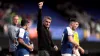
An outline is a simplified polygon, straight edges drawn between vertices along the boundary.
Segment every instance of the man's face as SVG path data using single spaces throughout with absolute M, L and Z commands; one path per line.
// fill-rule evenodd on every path
M 78 28 L 79 24 L 78 22 L 73 22 L 72 25 L 72 29 L 75 30 Z
M 46 19 L 43 21 L 43 25 L 48 28 L 50 27 L 51 21 L 50 19 Z
M 17 17 L 16 15 L 13 19 L 13 22 L 16 26 L 19 22 L 18 23 L 19 18 L 18 15 Z
M 30 26 L 30 24 L 28 22 L 26 25 L 27 30 Z

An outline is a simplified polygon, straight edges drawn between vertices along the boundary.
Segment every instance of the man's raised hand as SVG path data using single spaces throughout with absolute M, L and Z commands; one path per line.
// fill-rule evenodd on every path
M 43 5 L 43 2 L 40 2 L 38 3 L 39 9 L 42 9 Z

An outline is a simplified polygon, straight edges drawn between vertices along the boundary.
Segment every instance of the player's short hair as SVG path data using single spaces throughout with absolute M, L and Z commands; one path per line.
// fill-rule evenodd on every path
M 73 22 L 80 22 L 78 20 L 74 19 L 70 19 L 70 23 Z
M 21 26 L 24 26 L 28 23 L 30 22 L 26 19 L 22 19 L 21 24 Z

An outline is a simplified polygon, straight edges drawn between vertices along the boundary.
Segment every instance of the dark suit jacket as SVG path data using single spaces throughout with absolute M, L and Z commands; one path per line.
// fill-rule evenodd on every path
M 42 16 L 42 11 L 43 10 L 39 9 L 38 16 L 38 22 L 37 26 L 38 36 L 38 49 L 41 50 L 49 50 L 53 49 L 54 45 L 51 38 L 52 38 L 51 34 L 49 30 L 50 29 L 48 29 L 43 25 L 42 24 L 42 18 L 41 14 Z

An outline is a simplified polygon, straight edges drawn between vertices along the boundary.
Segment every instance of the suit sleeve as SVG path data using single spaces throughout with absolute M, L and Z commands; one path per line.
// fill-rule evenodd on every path
M 37 16 L 38 20 L 37 26 L 38 36 L 41 36 L 42 30 L 42 9 L 39 9 L 38 14 L 38 18 Z
M 54 46 L 54 42 L 53 44 L 52 35 L 50 31 L 50 37 L 52 37 L 48 39 L 50 40 L 50 44 L 53 48 Z

